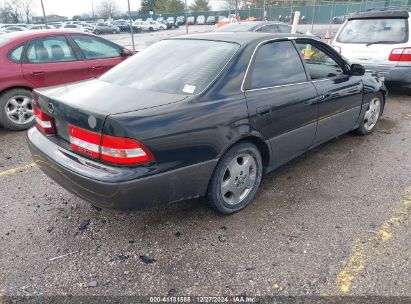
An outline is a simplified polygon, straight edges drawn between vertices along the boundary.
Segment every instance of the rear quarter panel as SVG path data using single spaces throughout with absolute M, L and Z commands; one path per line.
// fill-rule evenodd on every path
M 156 160 L 155 168 L 149 174 L 167 171 L 203 162 L 217 158 L 226 147 L 233 141 L 249 131 L 248 116 L 246 102 L 243 94 L 239 93 L 235 95 L 206 102 L 193 99 L 159 107 L 122 114 L 108 116 L 104 125 L 103 134 L 133 138 L 140 141 L 150 149 Z

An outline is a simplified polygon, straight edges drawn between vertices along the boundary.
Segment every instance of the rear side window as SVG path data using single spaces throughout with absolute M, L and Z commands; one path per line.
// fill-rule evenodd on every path
M 401 18 L 389 18 L 385 19 L 357 19 L 349 20 L 345 25 L 335 41 L 342 43 L 387 43 L 385 44 L 394 43 L 402 43 L 408 41 L 408 20 Z
M 45 38 L 35 39 L 31 41 L 28 45 L 27 50 L 27 58 L 29 63 L 40 63 L 63 62 L 73 61 L 77 60 L 71 47 L 64 36 L 51 36 Z
M 118 57 L 122 55 L 119 48 L 109 43 L 97 38 L 91 36 L 83 35 L 72 35 L 72 37 L 82 51 L 86 59 L 94 59 L 105 58 Z
M 280 85 L 296 83 L 307 81 L 307 79 L 304 68 L 299 55 L 291 41 L 284 41 L 280 42 L 275 42 L 266 44 L 260 47 L 257 51 L 251 77 L 251 88 L 254 89 L 269 87 Z
M 12 61 L 16 63 L 17 63 L 21 62 L 23 50 L 24 49 L 24 45 L 20 45 L 9 53 L 8 58 Z

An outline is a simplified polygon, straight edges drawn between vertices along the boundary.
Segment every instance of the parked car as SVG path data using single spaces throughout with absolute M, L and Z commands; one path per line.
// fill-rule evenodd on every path
M 120 30 L 122 32 L 130 32 L 131 30 L 130 24 L 129 21 L 117 21 L 113 22 L 113 25 L 117 26 Z M 140 27 L 136 25 L 132 25 L 133 31 L 133 33 L 138 33 L 142 31 L 141 27 Z
M 33 88 L 45 87 L 97 77 L 132 54 L 132 52 L 107 40 L 83 32 L 62 30 L 40 30 L 36 31 L 27 31 L 4 34 L 0 36 L 0 123 L 5 127 L 12 130 L 21 130 L 26 129 L 34 123 L 34 114 L 32 106 L 31 92 Z
M 195 17 L 193 16 L 189 16 L 187 19 L 187 25 L 194 25 L 195 23 Z
M 179 25 L 183 25 L 186 24 L 186 21 L 184 16 L 178 16 L 176 19 L 176 23 Z
M 214 25 L 216 22 L 216 17 L 214 16 L 208 16 L 206 22 L 207 25 Z
M 170 38 L 157 43 L 98 78 L 80 83 L 36 90 L 34 94 L 37 125 L 28 132 L 29 147 L 37 165 L 54 180 L 68 190 L 97 206 L 121 209 L 136 209 L 205 195 L 212 207 L 224 214 L 236 212 L 249 204 L 258 190 L 263 173 L 267 173 L 289 160 L 326 141 L 353 130 L 365 135 L 373 132 L 384 107 L 386 90 L 380 78 L 372 74 L 364 74 L 364 68 L 357 64 L 350 65 L 331 47 L 319 41 L 301 35 L 262 33 L 258 35 L 245 32 L 241 34 L 212 32 Z
M 291 33 L 291 26 L 287 24 L 277 21 L 244 21 L 240 22 L 230 23 L 220 27 L 215 30 L 218 31 L 223 31 L 230 32 L 228 31 L 243 32 L 248 31 L 259 32 L 282 33 Z
M 174 17 L 168 17 L 166 21 L 166 23 L 167 29 L 171 29 L 178 28 L 179 26 L 175 21 Z
M 88 33 L 93 32 L 88 29 L 82 27 L 81 25 L 77 24 L 65 24 L 61 26 L 60 29 L 69 30 L 76 30 L 82 32 L 86 32 Z
M 97 23 L 97 24 L 94 28 L 93 33 L 97 35 L 107 33 L 117 34 L 120 33 L 120 28 L 117 26 L 107 23 Z
M 409 12 L 404 10 L 393 10 L 389 11 L 370 11 L 350 14 L 347 19 L 334 38 L 332 44 L 339 52 L 351 62 L 362 64 L 368 70 L 377 71 L 384 75 L 386 81 L 400 86 L 406 88 L 409 94 L 411 94 L 411 44 L 409 30 L 411 27 L 411 20 L 409 16 Z
M 5 29 L 7 30 L 5 31 L 11 32 L 22 31 L 26 31 L 29 29 L 27 28 L 22 26 L 12 25 L 11 26 L 7 26 Z
M 332 18 L 332 22 L 335 24 L 340 24 L 344 23 L 344 20 L 345 22 L 347 16 L 346 15 L 342 15 L 340 16 L 335 16 Z
M 47 25 L 47 26 L 44 24 L 37 24 L 30 28 L 30 30 L 34 30 L 47 29 L 56 29 L 55 27 L 51 25 Z
M 163 30 L 167 29 L 167 25 L 160 23 L 156 21 L 146 21 L 139 23 L 139 25 L 143 31 L 152 31 Z M 138 25 L 137 22 L 136 25 Z
M 206 21 L 206 19 L 204 15 L 199 15 L 197 18 L 196 23 L 199 25 L 204 25 Z
M 156 21 L 161 23 L 165 23 L 165 21 L 164 17 L 158 17 L 156 20 Z

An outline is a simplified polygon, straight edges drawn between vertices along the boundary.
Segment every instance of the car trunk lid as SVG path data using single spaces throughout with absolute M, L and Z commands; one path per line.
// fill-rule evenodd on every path
M 184 95 L 170 94 L 135 89 L 101 81 L 97 79 L 60 86 L 35 90 L 37 105 L 40 110 L 53 118 L 55 125 L 55 135 L 66 142 L 70 142 L 68 128 L 69 124 L 94 132 L 101 133 L 107 116 L 146 109 L 177 102 L 184 100 L 188 96 Z

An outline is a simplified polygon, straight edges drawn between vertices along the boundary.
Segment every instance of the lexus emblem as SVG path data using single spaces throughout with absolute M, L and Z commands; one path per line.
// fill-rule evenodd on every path
M 54 105 L 52 103 L 48 103 L 48 106 L 47 106 L 49 113 L 53 113 L 54 111 Z

